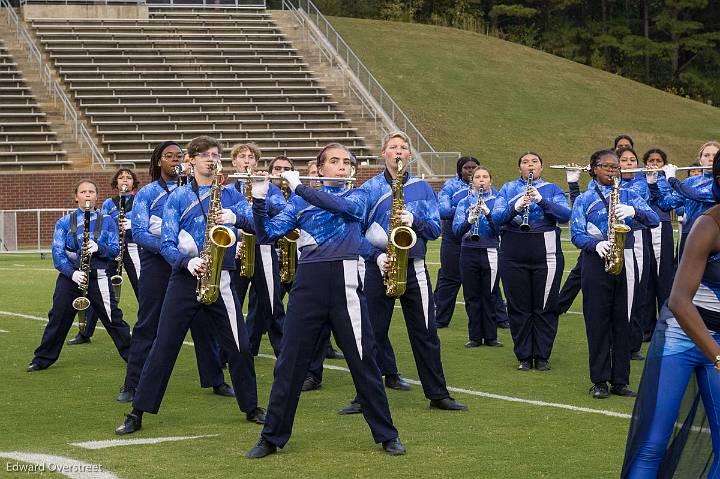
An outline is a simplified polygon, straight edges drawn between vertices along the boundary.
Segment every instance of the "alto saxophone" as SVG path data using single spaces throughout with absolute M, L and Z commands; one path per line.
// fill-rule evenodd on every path
M 197 300 L 206 305 L 213 304 L 218 298 L 220 291 L 219 285 L 222 268 L 222 262 L 226 249 L 233 246 L 237 240 L 232 230 L 222 225 L 216 225 L 215 218 L 222 212 L 221 195 L 221 165 L 219 161 L 215 168 L 215 173 L 210 192 L 210 196 L 203 249 L 199 257 L 204 260 L 205 268 L 204 272 L 198 276 L 196 292 Z
M 89 252 L 90 240 L 91 202 L 87 200 L 84 205 L 83 238 L 81 250 L 79 270 L 85 275 L 85 282 L 79 288 L 83 295 L 73 300 L 72 305 L 75 310 L 78 311 L 78 320 L 80 333 L 84 333 L 86 328 L 86 311 L 90 305 L 88 297 L 88 293 L 90 269 L 90 264 L 92 253 Z M 95 221 L 101 221 L 100 216 Z
M 610 274 L 615 275 L 619 275 L 623 269 L 624 261 L 624 248 L 626 235 L 632 229 L 622 222 L 618 221 L 615 212 L 615 207 L 619 202 L 619 179 L 616 175 L 613 179 L 613 188 L 608 203 L 608 240 L 610 244 L 610 252 L 605 258 L 605 271 Z
M 115 260 L 117 261 L 116 270 L 116 274 L 111 277 L 111 283 L 115 293 L 116 300 L 119 304 L 123 279 L 122 275 L 123 263 L 123 258 L 125 249 L 124 238 L 125 231 L 123 226 L 125 219 L 126 196 L 128 191 L 127 185 L 122 185 L 120 190 L 119 205 L 119 212 L 117 220 L 119 242 L 120 248 L 119 253 Z
M 281 283 L 289 284 L 293 282 L 295 278 L 296 262 L 297 255 L 296 244 L 300 236 L 300 230 L 296 228 L 289 232 L 283 237 L 279 239 L 277 243 L 280 274 Z M 284 182 L 281 188 L 286 202 L 289 197 L 289 187 Z
M 387 296 L 397 298 L 403 295 L 406 289 L 407 277 L 407 267 L 409 250 L 415 245 L 417 237 L 414 231 L 409 227 L 402 225 L 399 218 L 400 214 L 405 208 L 403 185 L 403 181 L 405 173 L 402 160 L 396 157 L 397 175 L 391 184 L 392 196 L 392 202 L 389 221 L 389 235 L 387 247 L 387 260 L 389 267 L 383 278 Z
M 235 257 L 238 264 L 239 272 L 239 276 L 246 278 L 252 278 L 254 274 L 255 258 L 255 250 L 256 236 L 239 228 L 240 235 Z M 244 186 L 244 194 L 248 203 L 252 206 L 253 201 L 252 192 L 252 184 L 249 178 L 247 179 Z M 245 170 L 249 176 L 253 174 L 249 167 Z

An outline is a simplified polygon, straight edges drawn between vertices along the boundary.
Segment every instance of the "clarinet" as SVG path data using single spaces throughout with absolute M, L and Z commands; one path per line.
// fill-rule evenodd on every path
M 470 238 L 473 241 L 477 241 L 480 239 L 479 230 L 480 217 L 479 214 L 479 208 L 484 202 L 482 196 L 484 193 L 484 188 L 480 185 L 478 192 L 478 198 L 476 204 L 473 208 L 478 212 L 478 219 L 472 224 Z
M 526 232 L 530 230 L 529 222 L 530 206 L 529 203 L 523 210 L 522 222 L 520 226 L 520 231 Z M 530 188 L 531 188 L 534 177 L 533 171 L 529 171 L 526 186 L 526 191 L 525 195 L 528 196 L 530 192 Z
M 111 283 L 113 287 L 117 301 L 120 302 L 121 289 L 123 282 L 122 272 L 123 268 L 123 258 L 125 250 L 125 240 L 124 236 L 125 232 L 123 225 L 125 221 L 126 195 L 127 195 L 128 189 L 127 185 L 122 185 L 120 190 L 119 205 L 119 212 L 117 220 L 119 241 L 120 248 L 118 256 L 116 258 L 116 274 L 111 277 Z

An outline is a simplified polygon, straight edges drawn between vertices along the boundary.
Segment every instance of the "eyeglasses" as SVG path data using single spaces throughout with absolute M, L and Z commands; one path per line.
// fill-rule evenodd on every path
M 184 155 L 182 152 L 173 153 L 169 152 L 167 153 L 162 154 L 162 159 L 169 160 L 179 159 L 183 159 Z
M 203 159 L 210 159 L 217 160 L 221 159 L 221 154 L 217 153 L 202 152 L 197 154 L 196 157 Z
M 276 166 L 274 165 L 272 169 L 274 171 L 291 171 L 294 169 L 290 166 Z
M 620 169 L 619 165 L 613 163 L 609 164 L 608 163 L 605 163 L 596 165 L 598 167 L 603 169 L 607 171 L 616 171 Z

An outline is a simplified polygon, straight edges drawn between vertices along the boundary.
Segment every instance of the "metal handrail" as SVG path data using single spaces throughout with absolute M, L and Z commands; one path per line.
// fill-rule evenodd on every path
M 362 92 L 366 98 L 361 98 L 364 107 L 375 106 L 369 110 L 374 110 L 381 117 L 385 117 L 390 128 L 397 128 L 403 131 L 410 137 L 414 149 L 417 155 L 430 154 L 435 157 L 456 156 L 456 152 L 437 152 L 429 142 L 359 58 L 311 0 L 282 0 L 282 8 L 291 11 L 301 25 L 310 33 L 310 37 L 323 54 L 328 57 L 326 50 L 331 49 L 336 62 L 330 61 L 331 65 L 337 63 L 343 66 L 347 74 L 351 75 L 361 88 L 350 88 L 350 91 L 360 98 Z M 325 42 L 318 41 L 315 37 L 314 32 L 305 25 L 305 18 L 315 26 L 317 30 L 324 38 Z M 428 174 L 433 174 L 432 170 L 425 164 Z
M 71 120 L 70 124 L 76 140 L 79 141 L 81 147 L 86 143 L 90 149 L 93 165 L 97 164 L 104 169 L 107 163 L 99 148 L 85 125 L 81 120 L 71 101 L 60 84 L 52 75 L 52 71 L 44 60 L 42 54 L 35 44 L 31 36 L 18 17 L 8 0 L 0 0 L 0 6 L 5 8 L 8 24 L 15 27 L 20 44 L 27 52 L 29 56 L 37 61 L 40 72 L 41 80 L 51 94 L 54 102 L 59 98 L 63 105 L 63 113 L 65 121 Z

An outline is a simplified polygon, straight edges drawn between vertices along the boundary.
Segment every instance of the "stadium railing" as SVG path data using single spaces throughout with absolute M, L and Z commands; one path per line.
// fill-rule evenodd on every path
M 22 209 L 0 210 L 0 254 L 19 254 L 38 253 L 43 256 L 51 251 L 50 246 L 54 225 L 57 219 L 71 212 L 74 208 L 35 208 L 33 209 Z

